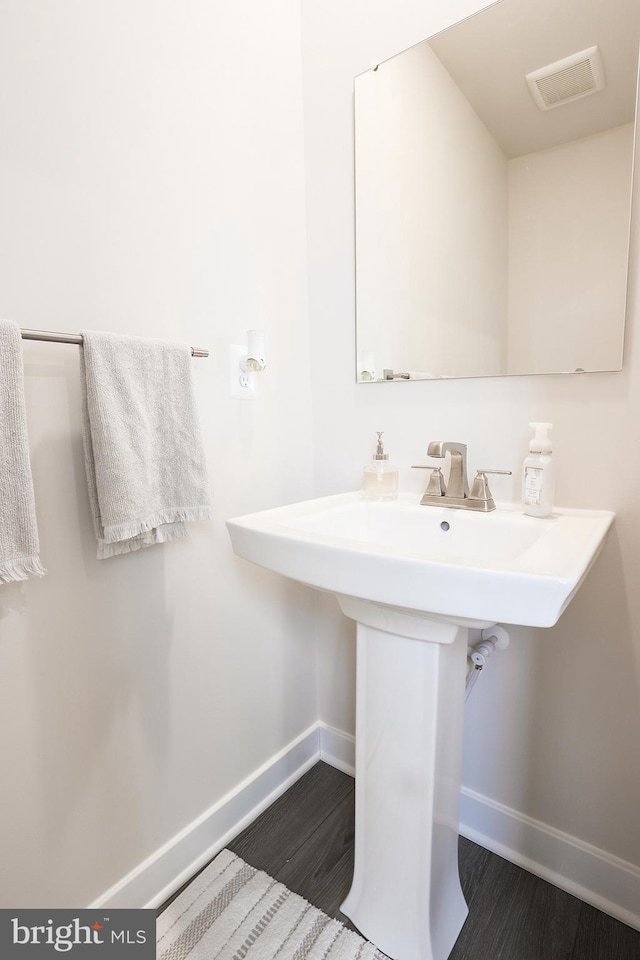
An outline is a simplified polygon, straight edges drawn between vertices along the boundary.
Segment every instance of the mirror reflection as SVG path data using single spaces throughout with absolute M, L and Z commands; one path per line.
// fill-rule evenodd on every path
M 358 381 L 621 370 L 626 296 L 633 147 L 634 143 L 640 7 L 635 0 L 504 0 L 380 65 L 355 79 L 355 129 L 357 377 Z

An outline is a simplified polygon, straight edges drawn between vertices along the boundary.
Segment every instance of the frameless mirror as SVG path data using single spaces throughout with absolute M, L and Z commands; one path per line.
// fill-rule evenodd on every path
M 355 79 L 355 130 L 357 379 L 361 381 L 619 370 L 622 364 L 636 104 L 640 6 L 636 0 L 501 0 L 472 17 L 382 63 Z

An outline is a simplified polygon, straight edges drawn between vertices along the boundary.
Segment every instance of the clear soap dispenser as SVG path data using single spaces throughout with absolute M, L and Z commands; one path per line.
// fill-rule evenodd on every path
M 365 500 L 393 500 L 398 498 L 398 469 L 389 463 L 389 455 L 385 453 L 382 438 L 384 432 L 380 431 L 377 435 L 377 444 L 372 463 L 365 466 L 363 473 L 363 480 L 362 495 Z

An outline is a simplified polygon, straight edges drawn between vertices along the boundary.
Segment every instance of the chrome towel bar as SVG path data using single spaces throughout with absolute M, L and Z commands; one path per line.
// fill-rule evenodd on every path
M 83 341 L 82 335 L 76 334 L 69 334 L 57 332 L 28 329 L 21 328 L 22 339 L 75 344 L 81 345 Z M 210 352 L 206 349 L 195 347 L 191 347 L 191 352 L 193 357 L 208 357 Z

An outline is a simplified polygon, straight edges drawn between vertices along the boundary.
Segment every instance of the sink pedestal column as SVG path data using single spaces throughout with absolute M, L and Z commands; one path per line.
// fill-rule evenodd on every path
M 361 932 L 393 960 L 447 960 L 468 912 L 460 885 L 458 869 L 458 822 L 468 630 L 454 623 L 431 621 L 363 601 L 338 597 L 343 611 L 357 622 L 356 811 L 354 880 L 349 894 L 341 909 Z

